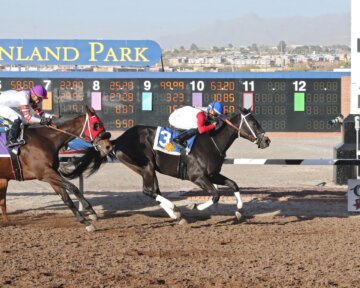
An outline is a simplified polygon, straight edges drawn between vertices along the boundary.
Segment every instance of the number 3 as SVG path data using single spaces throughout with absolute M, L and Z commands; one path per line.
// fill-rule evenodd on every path
M 170 142 L 171 137 L 171 133 L 165 130 L 162 130 L 159 137 L 159 144 L 163 147 L 165 147 L 166 144 Z

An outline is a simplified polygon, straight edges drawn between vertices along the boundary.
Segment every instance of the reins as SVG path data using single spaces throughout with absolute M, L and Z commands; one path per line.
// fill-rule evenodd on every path
M 53 125 L 46 125 L 46 127 L 47 127 L 54 130 L 74 137 L 74 138 L 78 138 L 82 139 L 87 142 L 90 142 L 90 141 L 88 141 L 82 136 L 86 128 L 86 126 L 90 126 L 88 122 L 89 122 L 89 118 L 87 113 L 86 115 L 86 119 L 85 121 L 81 132 L 80 135 L 77 135 L 75 134 L 62 129 L 60 129 Z M 91 138 L 91 144 L 92 142 L 92 136 Z M 90 132 L 90 136 L 91 136 L 91 130 Z M 90 130 L 90 127 L 89 128 Z
M 240 129 L 237 127 L 231 122 L 227 119 L 225 119 L 225 122 L 230 126 L 239 132 Z
M 65 130 L 60 129 L 55 126 L 51 125 L 46 125 L 46 127 L 51 129 L 55 130 L 64 134 L 67 134 L 76 138 L 80 137 L 79 136 L 70 132 L 69 132 Z

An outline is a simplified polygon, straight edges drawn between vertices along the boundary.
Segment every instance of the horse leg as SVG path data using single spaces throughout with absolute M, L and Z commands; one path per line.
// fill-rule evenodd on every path
M 222 185 L 227 187 L 231 189 L 234 193 L 235 197 L 237 201 L 237 208 L 240 209 L 243 207 L 243 202 L 242 202 L 238 185 L 232 180 L 221 174 L 214 174 L 216 175 L 212 175 L 210 178 L 213 184 Z
M 220 197 L 220 195 L 218 191 L 207 176 L 203 176 L 198 178 L 193 182 L 205 191 L 213 195 L 212 198 L 205 202 L 201 204 L 194 204 L 189 207 L 192 209 L 196 209 L 201 211 L 206 209 L 208 208 L 219 201 Z
M 115 154 L 119 161 L 120 161 L 129 168 L 138 174 L 143 177 L 143 193 L 147 196 L 156 200 L 159 204 L 172 219 L 176 219 L 180 220 L 180 224 L 186 223 L 186 220 L 182 218 L 180 211 L 171 201 L 162 196 L 159 188 L 158 181 L 153 165 L 149 165 L 144 168 L 141 167 L 125 154 L 120 151 Z
M 158 184 L 158 181 L 156 176 L 155 171 L 151 166 L 147 166 L 143 171 L 142 173 L 143 179 L 143 192 L 145 195 L 154 199 L 158 202 L 161 208 L 168 214 L 170 218 L 177 220 L 181 220 L 181 213 L 174 203 L 169 200 L 161 195 Z
M 242 201 L 238 185 L 232 180 L 221 174 L 215 174 L 210 177 L 211 180 L 214 184 L 226 186 L 232 190 L 236 199 L 237 203 L 237 211 L 235 211 L 235 214 L 239 222 L 242 216 L 240 212 L 243 206 L 243 201 Z
M 80 192 L 80 191 L 75 185 L 70 182 L 69 182 L 64 179 L 63 180 L 63 184 L 67 186 L 67 190 L 72 192 L 81 204 L 85 212 L 86 211 L 88 214 L 89 219 L 95 221 L 97 220 L 97 215 L 92 206 L 84 196 L 84 194 Z
M 156 175 L 156 171 L 154 174 L 155 174 L 154 177 L 154 191 L 159 195 L 161 195 L 160 189 L 159 188 L 158 179 Z
M 96 230 L 95 226 L 82 215 L 72 201 L 67 192 L 67 188 L 68 189 L 72 192 L 73 192 L 72 188 L 71 183 L 65 180 L 58 174 L 53 170 L 49 170 L 44 176 L 41 180 L 50 184 L 56 193 L 61 196 L 61 198 L 66 206 L 72 211 L 78 221 L 86 226 L 86 230 L 90 232 L 94 231 Z M 73 185 L 73 186 L 77 189 L 75 185 Z
M 6 204 L 6 195 L 8 184 L 8 180 L 4 179 L 0 179 L 0 204 L 2 212 L 2 216 L 3 220 L 5 223 L 9 222 L 8 215 L 7 217 Z

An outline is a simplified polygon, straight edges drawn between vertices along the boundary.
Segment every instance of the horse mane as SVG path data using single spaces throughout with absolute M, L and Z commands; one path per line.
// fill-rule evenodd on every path
M 227 113 L 226 116 L 230 117 L 227 119 L 229 119 L 235 116 L 242 114 L 242 113 L 245 114 L 251 113 L 251 110 L 249 109 L 247 109 L 241 106 L 237 106 L 239 107 L 236 107 L 235 111 L 230 113 Z
M 61 175 L 69 179 L 74 179 L 84 174 L 87 174 L 84 176 L 88 177 L 97 172 L 102 164 L 107 162 L 107 157 L 102 157 L 97 150 L 96 152 L 95 147 L 91 147 L 86 150 L 86 153 L 82 157 L 76 158 L 71 163 L 63 165 L 59 170 Z

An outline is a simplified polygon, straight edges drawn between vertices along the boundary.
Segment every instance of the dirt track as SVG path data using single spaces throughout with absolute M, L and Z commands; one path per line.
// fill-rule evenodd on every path
M 332 167 L 313 166 L 303 167 L 237 167 L 230 165 L 224 167 L 224 174 L 236 180 L 241 187 L 245 202 L 244 209 L 245 221 L 239 224 L 234 220 L 234 198 L 226 190 L 220 204 L 206 211 L 200 212 L 189 210 L 185 206 L 191 202 L 203 202 L 206 198 L 193 184 L 161 176 L 159 182 L 164 194 L 176 203 L 189 221 L 188 225 L 179 225 L 168 219 L 164 212 L 151 200 L 142 195 L 140 178 L 119 164 L 112 164 L 105 167 L 95 176 L 86 181 L 86 195 L 100 216 L 100 220 L 96 224 L 98 231 L 90 234 L 65 210 L 64 206 L 48 187 L 36 181 L 10 184 L 8 202 L 11 221 L 8 225 L 0 224 L 0 287 L 330 287 L 358 287 L 360 267 L 356 245 L 360 220 L 358 216 L 346 212 L 346 187 L 331 185 Z M 273 139 L 273 150 L 259 151 L 242 144 L 231 150 L 227 157 L 262 158 L 332 158 L 332 148 L 340 139 L 317 139 L 304 143 L 299 140 Z M 292 153 L 297 142 L 297 154 Z M 283 152 L 287 146 L 289 155 Z M 310 148 L 315 142 L 317 149 Z

